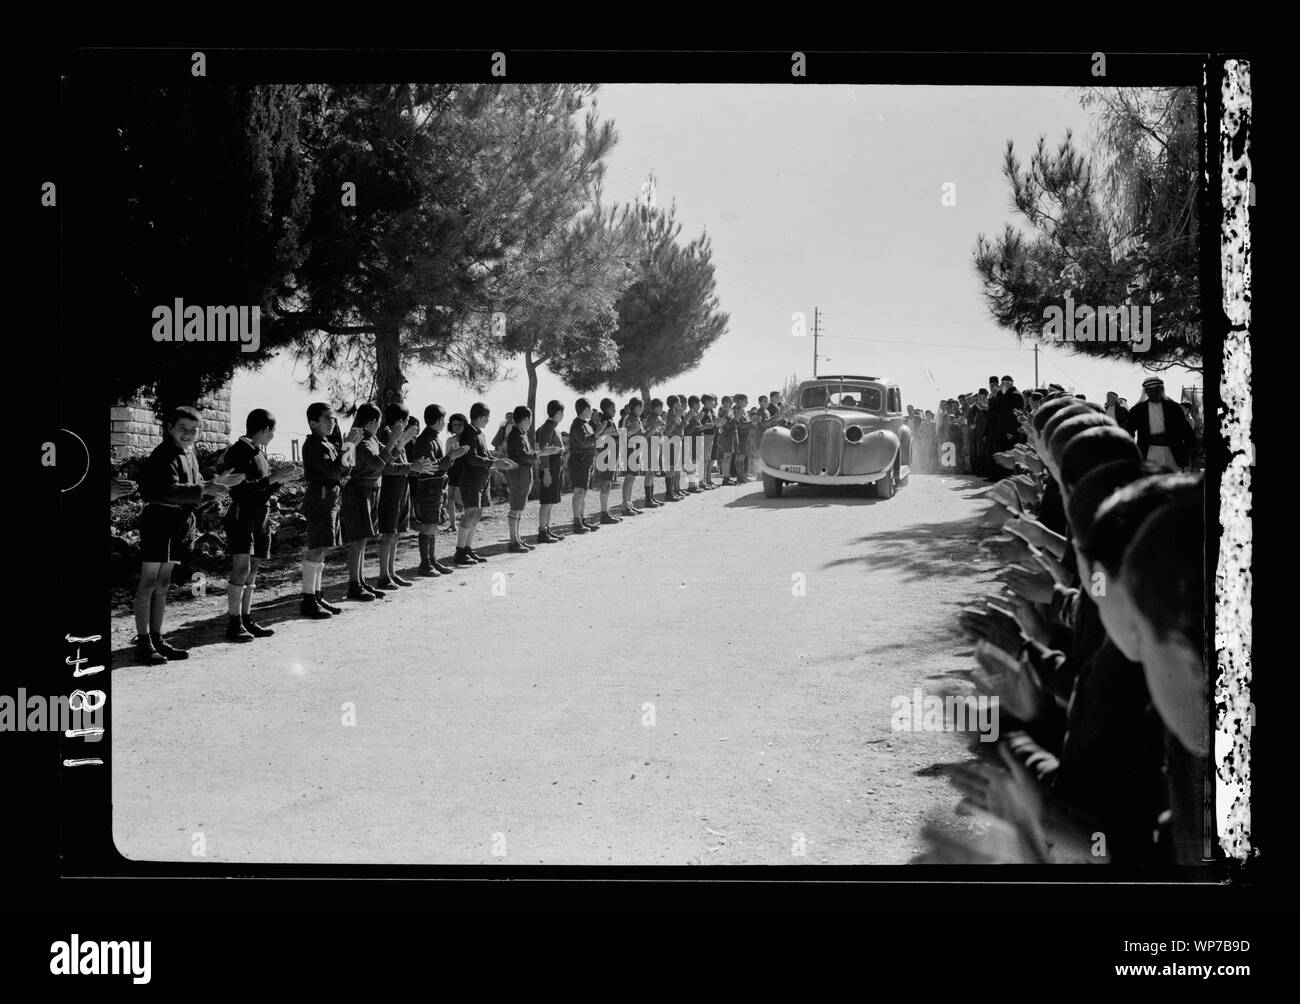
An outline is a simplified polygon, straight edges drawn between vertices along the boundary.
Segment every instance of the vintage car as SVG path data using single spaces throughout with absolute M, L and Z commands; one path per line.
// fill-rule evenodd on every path
M 873 485 L 877 498 L 891 498 L 897 488 L 906 485 L 910 471 L 911 432 L 904 415 L 900 388 L 892 381 L 878 376 L 821 376 L 801 383 L 794 403 L 796 412 L 789 428 L 778 426 L 765 430 L 760 443 L 760 470 L 767 498 L 779 498 L 786 483 L 817 485 Z

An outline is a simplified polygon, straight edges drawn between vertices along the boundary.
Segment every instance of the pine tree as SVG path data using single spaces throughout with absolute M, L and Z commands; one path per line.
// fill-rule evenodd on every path
M 673 206 L 666 213 L 644 203 L 640 208 L 640 244 L 644 251 L 638 276 L 617 301 L 618 327 L 613 336 L 619 352 L 616 366 L 604 369 L 573 369 L 568 383 L 581 393 L 604 385 L 619 393 L 638 391 L 648 402 L 653 387 L 696 368 L 709 347 L 725 332 L 730 315 L 719 310 L 711 244 L 706 232 L 683 247 L 678 241 L 681 229 Z
M 1087 306 L 1152 305 L 1152 348 L 1137 361 L 1153 369 L 1179 364 L 1198 369 L 1201 359 L 1195 92 L 1186 89 L 1130 90 L 1085 92 L 1082 103 L 1096 110 L 1097 141 L 1103 160 L 1100 185 L 1087 158 L 1076 148 L 1070 132 L 1054 152 L 1041 139 L 1023 170 L 1009 142 L 1002 171 L 1011 184 L 1013 205 L 1028 226 L 1027 234 L 1009 223 L 996 241 L 978 235 L 974 264 L 993 318 L 1021 339 L 1042 334 L 1045 308 L 1061 305 L 1066 297 Z M 1113 342 L 1060 342 L 1066 349 L 1081 354 L 1114 355 Z

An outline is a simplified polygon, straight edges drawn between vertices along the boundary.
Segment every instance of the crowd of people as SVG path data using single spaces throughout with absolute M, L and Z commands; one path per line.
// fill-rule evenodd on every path
M 1010 430 L 1000 408 L 989 405 L 1003 438 L 988 459 L 1004 476 L 985 491 L 993 504 L 983 523 L 1000 531 L 981 545 L 1002 563 L 1000 590 L 961 610 L 960 627 L 976 644 L 973 685 L 986 700 L 996 697 L 1001 729 L 1000 764 L 964 764 L 952 773 L 967 808 L 983 815 L 992 825 L 981 841 L 950 840 L 973 858 L 1028 862 L 1110 862 L 1135 865 L 1200 863 L 1205 855 L 1205 786 L 1209 771 L 1209 690 L 1204 661 L 1203 474 L 1188 472 L 1187 443 L 1172 433 L 1182 409 L 1165 401 L 1158 377 L 1145 382 L 1146 399 L 1123 418 L 1107 407 L 1056 391 L 1025 399 Z
M 937 411 L 921 410 L 909 405 L 907 419 L 913 438 L 912 467 L 913 473 L 974 473 L 994 480 L 998 476 L 993 454 L 1026 442 L 1017 413 L 1038 407 L 1045 400 L 1066 393 L 1059 384 L 1021 392 L 1011 376 L 989 376 L 987 388 L 938 402 Z M 1172 466 L 1196 469 L 1203 468 L 1203 422 L 1189 401 L 1176 405 L 1165 398 L 1162 380 L 1155 378 L 1144 383 L 1141 401 L 1130 411 L 1127 399 L 1110 390 L 1106 396 L 1103 412 L 1137 439 L 1144 453 L 1148 445 L 1159 445 L 1169 452 L 1166 461 Z M 1159 410 L 1144 406 L 1160 402 Z
M 137 660 L 148 665 L 187 658 L 188 652 L 165 639 L 163 625 L 173 566 L 188 559 L 196 528 L 195 509 L 210 497 L 228 501 L 224 519 L 227 552 L 231 557 L 226 638 L 242 642 L 275 634 L 251 616 L 259 564 L 271 555 L 273 497 L 283 483 L 301 478 L 306 484 L 300 512 L 306 523 L 300 614 L 320 620 L 344 613 L 324 592 L 323 571 L 329 551 L 345 545 L 349 586 L 341 600 L 368 604 L 414 584 L 394 567 L 401 534 L 417 531 L 421 577 L 444 576 L 488 561 L 475 547 L 480 521 L 490 502 L 493 476 L 504 479 L 508 501 L 508 551 L 521 554 L 605 527 L 694 495 L 754 480 L 760 436 L 769 426 L 790 423 L 780 392 L 774 391 L 751 406 L 747 395 L 673 395 L 644 402 L 634 396 L 621 408 L 611 399 L 578 399 L 566 434 L 563 430 L 566 408 L 561 401 L 548 402 L 546 420 L 533 430 L 534 414 L 522 404 L 509 413 L 490 444 L 485 435 L 492 418 L 488 405 L 478 401 L 463 415 L 430 403 L 421 421 L 402 404 L 361 404 L 345 437 L 329 403 L 314 402 L 305 413 L 310 432 L 301 449 L 302 464 L 273 468 L 266 451 L 276 432 L 276 417 L 263 408 L 248 413 L 244 435 L 225 451 L 212 478 L 203 476 L 194 450 L 201 419 L 196 409 L 180 406 L 164 417 L 164 439 L 144 464 L 138 490 L 145 504 L 140 523 L 141 571 L 134 599 Z M 664 447 L 610 464 L 611 444 L 622 434 Z M 556 533 L 552 520 L 566 482 L 571 490 L 572 519 L 567 534 Z M 539 502 L 536 532 L 529 543 L 522 527 L 525 505 L 534 494 Z M 437 554 L 437 535 L 444 526 L 456 533 L 456 549 L 447 561 Z M 365 569 L 367 545 L 377 541 L 377 574 L 371 579 Z M 600 514 L 587 512 L 590 492 L 597 494 Z M 115 482 L 115 497 L 138 486 Z M 637 481 L 642 481 L 643 501 L 637 504 Z
M 1097 404 L 1053 386 L 1023 395 L 1006 376 L 967 401 L 943 401 L 939 421 L 911 410 L 915 466 L 940 463 L 945 444 L 956 450 L 945 465 L 998 475 L 984 525 L 1000 530 L 982 545 L 1004 564 L 1001 590 L 963 609 L 960 627 L 977 643 L 972 680 L 980 696 L 999 699 L 1001 764 L 965 764 L 952 774 L 967 807 L 984 814 L 1001 837 L 996 860 L 1197 863 L 1205 852 L 1204 788 L 1209 752 L 1208 678 L 1204 664 L 1203 480 L 1193 472 L 1194 436 L 1181 407 L 1166 400 L 1158 377 L 1143 382 L 1143 400 L 1129 410 L 1115 395 Z M 135 599 L 137 660 L 150 665 L 188 657 L 166 640 L 162 628 L 172 566 L 189 555 L 198 504 L 211 497 L 226 499 L 228 639 L 244 642 L 275 633 L 251 618 L 259 564 L 271 553 L 271 497 L 290 479 L 305 481 L 301 616 L 321 620 L 344 612 L 323 590 L 324 561 L 332 548 L 346 546 L 349 585 L 340 602 L 371 603 L 414 584 L 394 567 L 400 534 L 418 531 L 420 577 L 451 575 L 487 561 L 474 546 L 494 471 L 505 477 L 510 551 L 523 554 L 705 492 L 752 480 L 759 438 L 767 427 L 790 423 L 791 411 L 775 391 L 751 407 L 746 396 L 673 395 L 650 402 L 577 399 L 565 437 L 566 406 L 551 400 L 536 431 L 530 409 L 516 406 L 489 443 L 490 409 L 480 401 L 462 415 L 431 403 L 418 421 L 402 404 L 360 406 L 345 437 L 329 404 L 311 404 L 301 466 L 273 467 L 266 453 L 277 423 L 265 408 L 248 413 L 245 434 L 224 453 L 212 477 L 203 477 L 193 448 L 201 421 L 194 408 L 175 408 L 164 420 L 165 437 L 141 470 L 141 573 Z M 619 431 L 671 443 L 657 469 L 596 461 Z M 565 479 L 573 489 L 568 534 L 557 533 L 552 522 Z M 520 524 L 536 483 L 539 508 L 532 543 Z M 445 561 L 436 551 L 441 527 L 456 528 L 455 552 Z M 376 577 L 365 572 L 367 544 L 378 541 Z M 680 450 L 683 441 L 703 442 L 702 463 Z M 589 493 L 598 495 L 600 512 L 588 512 Z

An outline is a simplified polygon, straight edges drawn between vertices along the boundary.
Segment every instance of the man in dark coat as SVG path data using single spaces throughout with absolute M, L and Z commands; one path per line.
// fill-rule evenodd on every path
M 970 433 L 972 452 L 972 469 L 974 473 L 986 477 L 992 474 L 987 435 L 989 420 L 988 391 L 982 387 L 967 409 L 967 422 L 970 428 Z
M 1138 404 L 1129 412 L 1130 430 L 1136 439 L 1142 457 L 1164 465 L 1172 470 L 1184 470 L 1189 466 L 1195 434 L 1182 408 L 1177 404 L 1166 399 L 1163 381 L 1156 376 L 1143 381 L 1143 388 L 1148 400 Z
M 1005 451 L 1024 439 L 1016 412 L 1025 410 L 1024 398 L 1016 388 L 1012 376 L 1006 375 L 1002 377 L 999 393 L 990 404 L 991 417 L 994 421 L 995 427 L 994 452 Z
M 1106 395 L 1105 413 L 1127 431 L 1131 431 L 1129 410 L 1121 404 L 1117 393 L 1109 390 Z

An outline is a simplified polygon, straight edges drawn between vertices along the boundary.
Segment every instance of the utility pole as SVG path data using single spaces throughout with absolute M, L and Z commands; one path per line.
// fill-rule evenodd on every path
M 818 348 L 819 326 L 819 308 L 814 307 L 814 347 L 813 378 L 817 379 Z

